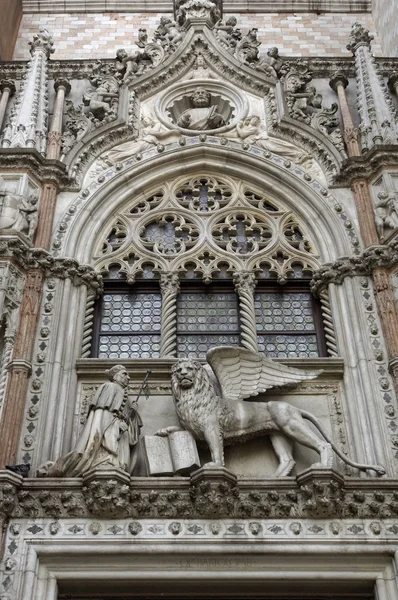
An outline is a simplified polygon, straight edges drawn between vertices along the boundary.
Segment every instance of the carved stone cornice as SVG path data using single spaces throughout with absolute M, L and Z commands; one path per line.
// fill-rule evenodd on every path
M 56 258 L 44 249 L 33 247 L 18 236 L 10 234 L 11 235 L 0 235 L 0 256 L 3 258 L 8 257 L 13 259 L 21 268 L 27 272 L 35 269 L 39 269 L 48 277 L 54 277 L 60 279 L 70 279 L 75 286 L 84 285 L 98 293 L 102 288 L 102 276 L 95 271 L 90 265 L 81 265 L 75 259 L 67 258 Z
M 88 59 L 78 60 L 56 60 L 50 59 L 48 63 L 48 74 L 50 79 L 64 78 L 69 79 L 91 79 L 97 61 Z M 330 78 L 336 70 L 343 71 L 346 77 L 355 77 L 355 60 L 351 57 L 308 57 L 308 63 L 314 78 Z M 0 77 L 14 80 L 21 80 L 26 72 L 27 61 L 5 61 L 0 63 Z M 375 61 L 377 65 L 379 73 L 387 77 L 394 71 L 398 71 L 398 58 L 388 57 L 376 57 Z M 284 62 L 289 66 L 293 66 L 301 57 L 283 57 Z M 114 64 L 114 59 L 102 58 L 101 62 L 105 64 Z
M 67 173 L 66 165 L 56 160 L 48 160 L 40 153 L 36 149 L 18 148 L 0 148 L 0 170 L 27 170 L 31 172 L 38 181 L 42 182 L 54 182 L 60 189 L 71 185 L 71 181 Z
M 319 270 L 314 273 L 310 284 L 312 293 L 317 295 L 331 283 L 338 284 L 342 284 L 346 277 L 365 276 L 371 275 L 374 269 L 382 267 L 390 269 L 398 265 L 398 240 L 394 239 L 387 245 L 372 246 L 366 249 L 361 256 L 355 257 L 343 257 L 332 263 L 322 265 Z
M 394 166 L 398 166 L 398 145 L 383 146 L 376 146 L 361 156 L 354 156 L 343 161 L 340 171 L 336 176 L 333 185 L 340 187 L 350 187 L 355 180 L 360 179 L 370 179 L 383 167 Z
M 25 479 L 8 471 L 0 471 L 0 515 L 13 518 L 74 518 L 94 515 L 103 518 L 195 518 L 199 519 L 220 518 L 311 518 L 315 519 L 334 518 L 389 518 L 398 516 L 398 479 L 346 478 L 331 469 L 313 469 L 303 471 L 295 478 L 286 478 L 282 480 L 238 478 L 236 484 L 233 478 L 215 479 L 203 477 L 197 482 L 194 477 L 170 479 L 160 481 L 155 478 L 131 478 L 127 475 L 123 478 L 117 473 L 92 473 L 91 479 Z

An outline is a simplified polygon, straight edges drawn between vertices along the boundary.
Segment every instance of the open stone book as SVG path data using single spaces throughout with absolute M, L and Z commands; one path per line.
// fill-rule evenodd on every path
M 143 441 L 145 458 L 147 469 L 148 476 L 187 475 L 200 467 L 200 461 L 197 450 L 196 443 L 191 433 L 187 431 L 179 431 L 171 433 L 167 437 L 151 436 L 144 436 Z

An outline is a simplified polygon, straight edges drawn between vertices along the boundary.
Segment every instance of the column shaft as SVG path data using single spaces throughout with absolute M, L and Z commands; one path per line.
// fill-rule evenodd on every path
M 357 210 L 360 229 L 365 248 L 371 245 L 379 244 L 379 240 L 376 228 L 374 216 L 374 204 L 370 194 L 369 185 L 366 179 L 358 179 L 353 182 L 352 187 Z
M 41 192 L 39 208 L 39 216 L 37 230 L 36 232 L 35 245 L 45 249 L 49 249 L 51 240 L 52 229 L 58 190 L 57 185 L 51 181 L 44 184 Z
M 23 418 L 30 371 L 30 365 L 42 294 L 42 289 L 44 276 L 41 270 L 36 269 L 27 274 L 20 312 L 20 318 L 14 350 L 14 357 L 9 368 L 9 375 L 2 417 L 0 424 L 0 468 L 4 468 L 5 464 L 14 464 L 16 460 Z

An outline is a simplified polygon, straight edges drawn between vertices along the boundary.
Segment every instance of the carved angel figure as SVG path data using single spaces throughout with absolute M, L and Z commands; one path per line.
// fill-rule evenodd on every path
M 243 401 L 273 388 L 279 388 L 317 377 L 322 371 L 304 371 L 274 362 L 266 357 L 240 347 L 225 346 L 212 349 L 207 354 L 208 365 L 202 366 L 199 362 L 183 359 L 173 366 L 171 384 L 177 415 L 182 426 L 193 434 L 196 439 L 206 441 L 210 449 L 212 460 L 208 467 L 224 466 L 223 444 L 232 444 L 260 436 L 269 435 L 280 464 L 273 477 L 282 477 L 290 474 L 295 464 L 292 453 L 293 441 L 313 449 L 320 454 L 320 462 L 313 466 L 328 468 L 332 467 L 333 451 L 348 464 L 360 470 L 375 470 L 380 476 L 386 472 L 380 465 L 359 464 L 346 457 L 333 443 L 329 435 L 321 424 L 312 414 L 281 401 L 250 403 Z M 169 427 L 156 432 L 162 437 L 181 428 Z M 314 432 L 307 422 L 314 424 L 322 436 Z
M 138 139 L 126 142 L 109 151 L 104 157 L 105 162 L 112 164 L 126 159 L 138 153 L 144 152 L 154 145 L 161 143 L 170 143 L 178 140 L 180 136 L 179 132 L 169 130 L 163 127 L 159 122 L 155 122 L 153 118 L 144 115 L 141 120 L 141 133 Z

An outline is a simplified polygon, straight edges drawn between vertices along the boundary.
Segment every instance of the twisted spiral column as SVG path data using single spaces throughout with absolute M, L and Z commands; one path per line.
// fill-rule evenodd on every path
M 82 348 L 81 353 L 82 358 L 89 357 L 91 350 L 92 338 L 94 319 L 94 311 L 95 295 L 91 293 L 87 298 L 83 332 Z
M 331 309 L 328 291 L 325 289 L 319 293 L 319 297 L 321 305 L 322 318 L 324 327 L 326 344 L 328 355 L 332 357 L 335 357 L 339 355 L 337 346 Z
M 254 301 L 254 291 L 257 281 L 254 273 L 247 271 L 234 273 L 233 277 L 234 285 L 239 297 L 241 332 L 241 342 L 244 347 L 254 352 L 258 353 L 258 343 L 255 316 Z
M 180 290 L 180 284 L 178 274 L 170 272 L 161 273 L 160 280 L 160 287 L 162 295 L 162 325 L 160 347 L 160 357 L 176 356 L 177 328 L 177 297 Z

